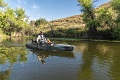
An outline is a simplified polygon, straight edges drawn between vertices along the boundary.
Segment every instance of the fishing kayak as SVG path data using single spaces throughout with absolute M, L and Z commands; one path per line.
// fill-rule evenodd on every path
M 69 45 L 65 44 L 49 44 L 51 45 L 47 44 L 41 44 L 43 45 L 39 44 L 30 42 L 31 43 L 27 43 L 26 46 L 27 48 L 32 49 L 42 50 L 46 50 L 59 51 L 73 51 L 74 50 L 74 46 Z

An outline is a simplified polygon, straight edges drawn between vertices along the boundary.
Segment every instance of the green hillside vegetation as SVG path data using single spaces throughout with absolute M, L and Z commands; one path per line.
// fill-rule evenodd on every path
M 46 36 L 48 37 L 59 38 L 73 38 L 92 39 L 112 39 L 117 40 L 115 39 L 120 39 L 120 16 L 119 18 L 120 12 L 120 0 L 111 0 L 111 2 L 106 3 L 96 8 L 94 6 L 95 1 L 93 0 L 77 0 L 78 4 L 78 7 L 80 7 L 80 11 L 83 13 L 79 15 L 76 15 L 65 18 L 49 21 L 43 18 L 39 18 L 38 20 L 30 20 L 32 21 L 28 22 L 29 19 L 25 13 L 25 10 L 21 9 L 23 8 L 11 9 L 8 5 L 8 4 L 3 1 L 5 0 L 0 0 L 0 8 L 1 6 L 0 13 L 0 21 L 1 19 L 0 26 L 1 29 L 0 34 L 0 38 L 2 34 L 13 37 L 16 36 L 28 36 L 37 35 L 40 31 L 44 31 Z
M 79 38 L 96 39 L 119 39 L 120 37 L 119 37 L 120 35 L 119 30 L 120 24 L 119 26 L 120 22 L 118 16 L 119 14 L 119 10 L 114 8 L 115 5 L 112 4 L 116 2 L 119 4 L 120 1 L 118 0 L 111 0 L 111 2 L 106 3 L 96 8 L 92 7 L 94 6 L 94 1 L 92 0 L 78 0 L 79 4 L 78 3 L 78 8 L 80 5 L 80 9 L 82 13 L 82 14 L 60 19 L 51 21 L 49 23 L 50 26 L 46 27 L 46 31 L 48 29 L 48 33 L 51 35 L 48 36 L 52 35 L 50 33 L 53 33 L 53 36 L 56 37 Z M 119 5 L 117 6 L 118 8 L 119 6 Z M 51 31 L 49 31 L 50 30 L 51 28 Z M 116 22 L 117 21 L 119 22 Z

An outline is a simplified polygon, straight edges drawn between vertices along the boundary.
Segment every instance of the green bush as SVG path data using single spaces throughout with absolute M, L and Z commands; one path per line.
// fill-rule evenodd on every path
M 113 29 L 113 34 L 112 35 L 113 39 L 120 39 L 120 27 L 117 27 Z
M 112 39 L 112 33 L 113 31 L 109 29 L 104 30 L 98 31 L 97 30 L 97 34 L 96 39 Z

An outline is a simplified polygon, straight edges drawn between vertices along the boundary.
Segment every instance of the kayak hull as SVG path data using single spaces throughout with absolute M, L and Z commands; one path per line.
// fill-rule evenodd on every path
M 73 51 L 74 49 L 74 47 L 70 45 L 64 44 L 55 44 L 51 45 L 45 44 L 41 45 L 37 44 L 31 42 L 31 43 L 26 44 L 26 47 L 30 49 L 44 50 L 50 50 L 55 51 L 53 50 L 58 51 Z

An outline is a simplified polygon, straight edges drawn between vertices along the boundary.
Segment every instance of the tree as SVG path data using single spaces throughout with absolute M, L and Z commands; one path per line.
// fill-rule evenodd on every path
M 11 36 L 13 32 L 14 33 L 25 34 L 27 30 L 25 29 L 28 29 L 29 25 L 28 22 L 28 18 L 25 13 L 25 12 L 26 11 L 21 8 L 19 8 L 15 9 L 15 10 L 9 7 L 7 7 L 0 10 L 0 28 L 3 32 L 4 33 L 9 36 Z M 5 0 L 0 0 L 0 7 L 5 7 L 7 4 L 3 1 Z
M 45 26 L 43 25 L 47 24 L 48 21 L 46 19 L 42 18 L 41 18 L 37 20 L 36 19 L 35 24 L 37 26 L 41 26 L 39 25 Z
M 31 27 L 35 26 L 35 21 L 33 20 L 31 20 L 29 24 Z
M 4 2 L 4 0 L 0 0 L 0 7 L 3 7 L 7 6 L 7 3 Z
M 100 7 L 98 11 L 97 12 L 97 19 L 100 23 L 100 27 L 105 28 L 107 27 L 111 29 L 112 30 L 114 22 L 113 17 L 115 13 L 114 12 L 111 8 Z
M 25 12 L 26 11 L 21 8 L 17 8 L 15 11 L 17 17 L 15 18 L 18 20 L 24 20 L 26 17 Z
M 111 5 L 116 14 L 117 15 L 113 15 L 115 16 L 115 21 L 114 19 L 115 26 L 114 24 L 115 27 L 113 33 L 113 38 L 116 39 L 120 39 L 120 0 L 111 0 Z
M 29 27 L 28 23 L 26 19 L 27 19 L 25 13 L 25 12 L 22 8 L 14 10 L 8 7 L 9 8 L 6 8 L 5 12 L 0 14 L 1 15 L 3 16 L 0 18 L 1 19 L 1 23 L 0 23 L 2 31 L 6 34 L 6 35 L 11 36 L 13 32 L 21 32 L 22 30 L 22 34 L 26 34 L 25 33 L 26 30 L 24 30 L 28 27 Z
M 8 7 L 4 13 L 3 16 L 2 20 L 2 24 L 1 28 L 5 34 L 9 35 L 10 37 L 11 35 L 11 33 L 15 31 L 16 27 L 15 26 L 15 17 L 14 10 Z
M 18 8 L 15 10 L 16 18 L 16 23 L 17 29 L 16 27 L 16 32 L 20 32 L 21 30 L 26 28 L 27 27 L 28 27 L 26 20 L 27 18 L 26 17 L 25 10 L 21 9 L 23 8 Z
M 117 26 L 120 26 L 120 15 L 119 17 L 120 13 L 120 0 L 111 0 L 111 5 L 113 9 L 113 11 L 114 9 L 117 15 L 116 16 L 116 22 Z
M 100 23 L 96 20 L 95 13 L 94 9 L 93 4 L 95 1 L 91 0 L 76 0 L 80 3 L 77 5 L 81 7 L 81 11 L 83 14 L 83 21 L 85 22 L 88 29 L 88 38 L 94 38 L 96 35 L 97 29 L 97 25 Z
M 116 11 L 120 12 L 120 0 L 111 0 L 111 4 L 114 10 L 118 10 Z

